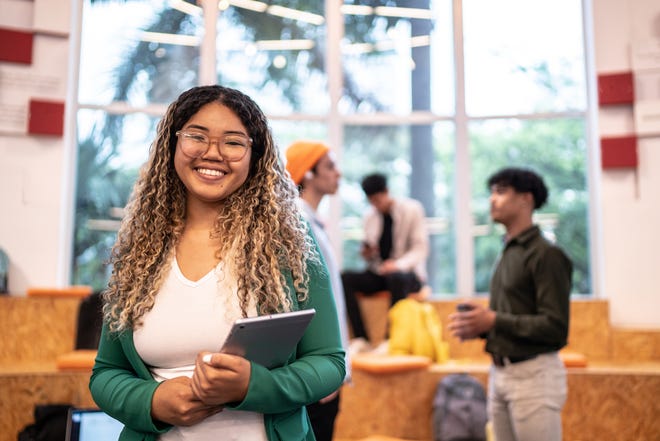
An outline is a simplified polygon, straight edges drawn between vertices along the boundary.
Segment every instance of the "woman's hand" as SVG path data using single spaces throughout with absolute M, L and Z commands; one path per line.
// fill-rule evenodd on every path
M 203 420 L 209 416 L 222 411 L 223 406 L 219 405 L 209 405 L 202 402 L 193 392 L 191 384 L 191 380 L 187 377 L 177 377 L 162 382 L 157 388 L 152 398 L 151 415 L 154 419 L 165 423 L 177 426 L 188 426 L 193 425 Z
M 251 363 L 246 359 L 239 356 L 221 353 L 213 353 L 203 352 L 197 355 L 196 364 L 192 379 L 192 390 L 196 397 L 208 405 L 222 405 L 229 402 L 241 402 L 247 393 L 251 372 Z

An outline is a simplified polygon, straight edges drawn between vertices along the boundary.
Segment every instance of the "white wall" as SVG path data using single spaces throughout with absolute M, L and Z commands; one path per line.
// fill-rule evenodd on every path
M 602 268 L 602 288 L 596 295 L 610 299 L 612 323 L 617 326 L 658 329 L 660 325 L 660 236 L 657 232 L 660 222 L 660 137 L 646 137 L 639 141 L 639 166 L 637 170 L 605 171 L 595 173 L 600 200 L 595 203 L 601 227 L 600 245 Z M 0 133 L 0 244 L 10 255 L 10 292 L 20 296 L 28 286 L 61 285 L 67 281 L 66 265 L 60 258 L 68 244 L 66 239 L 68 201 L 65 194 L 70 181 L 68 159 L 71 155 L 64 138 L 42 138 Z M 592 0 L 595 43 L 595 64 L 598 74 L 631 70 L 631 46 L 636 41 L 660 41 L 660 3 L 655 0 Z M 62 45 L 68 44 L 68 39 L 50 35 L 36 36 L 35 64 L 45 59 L 50 65 L 23 68 L 0 63 L 0 105 L 4 104 L 9 93 L 5 73 L 24 70 L 27 75 L 37 69 L 44 69 L 65 85 L 68 79 L 68 55 L 61 59 Z M 634 132 L 633 111 L 625 106 L 599 111 L 598 131 L 602 135 L 621 135 Z M 34 7 L 42 8 L 46 1 L 0 0 L 3 15 L 0 19 L 1 26 L 32 26 Z M 71 4 L 68 0 L 50 0 L 48 7 L 58 10 Z M 59 90 L 54 93 L 63 99 L 66 93 Z M 53 60 L 52 51 L 60 55 Z M 645 93 L 656 93 L 645 89 Z
M 611 318 L 613 324 L 627 327 L 660 328 L 660 235 L 658 231 L 660 225 L 660 134 L 638 139 L 638 155 L 639 167 L 635 170 L 602 170 L 600 183 L 601 203 L 604 296 L 610 300 Z M 639 43 L 652 42 L 660 49 L 660 3 L 655 0 L 593 0 L 593 9 L 596 71 L 600 74 L 621 72 L 633 70 L 632 53 Z M 635 133 L 634 114 L 631 106 L 602 107 L 599 113 L 598 130 L 601 136 L 620 136 Z M 636 81 L 636 100 L 660 100 L 660 92 Z M 634 72 L 636 77 L 653 78 L 660 85 L 660 64 L 657 71 Z
M 0 26 L 19 31 L 37 31 L 33 40 L 32 65 L 0 62 L 0 245 L 10 257 L 9 289 L 12 294 L 22 294 L 28 286 L 61 286 L 69 279 L 63 270 L 62 256 L 66 227 L 62 219 L 68 212 L 63 211 L 65 172 L 71 167 L 65 160 L 65 152 L 69 151 L 62 137 L 42 136 L 27 136 L 27 107 L 29 98 L 65 102 L 69 77 L 69 38 L 64 30 L 70 26 L 69 1 L 59 0 L 55 5 L 47 0 L 0 0 Z

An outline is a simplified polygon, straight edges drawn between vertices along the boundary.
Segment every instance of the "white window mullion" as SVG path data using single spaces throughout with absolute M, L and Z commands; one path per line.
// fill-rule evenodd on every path
M 344 33 L 344 20 L 340 10 L 340 2 L 328 0 L 325 3 L 326 25 L 326 73 L 328 81 L 328 90 L 330 98 L 330 107 L 327 121 L 329 142 L 335 153 L 338 163 L 342 164 L 343 152 L 343 122 L 339 113 L 338 104 L 342 94 L 343 87 L 341 43 Z M 328 226 L 329 234 L 335 254 L 338 258 L 338 264 L 341 269 L 343 263 L 342 242 L 342 237 L 340 224 L 341 214 L 341 201 L 339 196 L 331 197 L 329 207 L 330 211 L 329 216 L 330 221 Z
M 587 113 L 585 118 L 587 145 L 587 161 L 586 173 L 588 192 L 588 221 L 591 292 L 595 297 L 606 297 L 606 292 L 604 284 L 604 275 L 601 269 L 604 268 L 603 257 L 601 252 L 602 224 L 598 209 L 598 203 L 601 199 L 599 182 L 600 178 L 601 162 L 597 124 L 598 97 L 597 97 L 596 72 L 594 55 L 595 51 L 594 46 L 592 0 L 582 0 L 583 38 L 585 60 L 585 76 L 587 91 Z
M 470 296 L 474 293 L 475 285 L 473 223 L 473 217 L 471 213 L 471 175 L 468 126 L 468 120 L 466 112 L 463 31 L 462 8 L 462 0 L 453 0 L 453 21 L 455 80 L 455 168 L 455 225 L 456 241 L 455 245 L 456 259 L 456 295 L 461 296 Z
M 217 83 L 216 43 L 217 39 L 217 23 L 219 12 L 218 4 L 217 0 L 199 0 L 203 10 L 204 26 L 204 34 L 201 42 L 200 53 L 199 78 L 199 85 L 208 85 Z
M 70 284 L 72 272 L 76 205 L 76 182 L 78 157 L 77 134 L 77 114 L 79 109 L 78 94 L 82 32 L 83 0 L 74 0 L 72 4 L 71 22 L 72 26 L 69 42 L 70 59 L 69 66 L 70 75 L 68 81 L 67 87 L 66 108 L 63 167 L 63 173 L 64 181 L 62 187 L 62 195 L 61 220 L 60 243 L 56 270 L 57 284 L 64 286 Z

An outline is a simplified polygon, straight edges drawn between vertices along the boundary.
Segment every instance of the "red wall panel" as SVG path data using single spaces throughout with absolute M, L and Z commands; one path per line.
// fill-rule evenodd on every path
M 601 163 L 603 169 L 614 168 L 636 168 L 638 163 L 637 146 L 637 136 L 624 136 L 622 137 L 613 137 L 601 138 Z
M 621 72 L 623 73 L 603 74 L 598 75 L 598 91 L 599 105 L 628 104 L 632 104 L 635 98 L 634 89 L 634 80 L 632 72 Z
M 11 62 L 26 64 L 32 64 L 33 33 L 28 32 L 18 31 L 0 28 L 0 61 Z
M 47 135 L 62 136 L 64 131 L 64 111 L 65 107 L 63 102 L 46 101 L 38 100 L 30 100 L 29 104 L 28 127 L 28 133 L 34 135 Z

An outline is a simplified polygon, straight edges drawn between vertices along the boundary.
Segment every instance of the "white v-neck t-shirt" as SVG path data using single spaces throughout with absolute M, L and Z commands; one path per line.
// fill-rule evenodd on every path
M 175 257 L 168 275 L 156 297 L 153 308 L 142 317 L 142 324 L 134 333 L 134 341 L 137 352 L 149 368 L 154 379 L 161 381 L 181 376 L 192 377 L 196 355 L 202 351 L 217 352 L 226 338 L 232 323 L 241 316 L 237 295 L 236 280 L 226 273 L 222 262 L 207 274 L 197 281 L 188 280 L 181 272 Z M 185 427 L 174 426 L 169 432 L 160 436 L 160 441 L 216 441 L 220 435 L 223 440 L 267 440 L 263 420 L 263 415 L 259 413 L 225 409 L 193 426 Z M 256 315 L 256 309 L 253 305 L 248 315 Z

